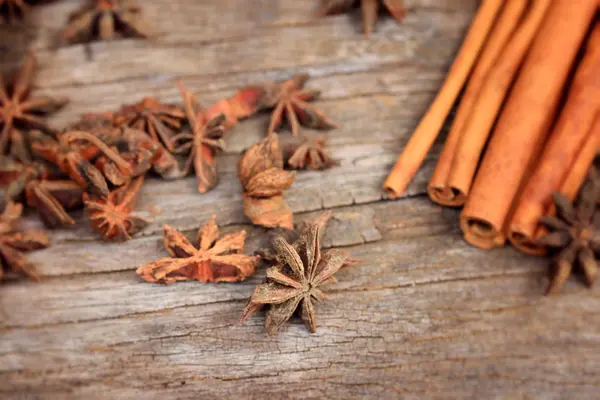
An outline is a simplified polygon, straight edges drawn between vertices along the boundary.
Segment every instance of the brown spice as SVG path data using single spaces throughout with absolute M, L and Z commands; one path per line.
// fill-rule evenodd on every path
M 368 37 L 373 30 L 376 21 L 379 13 L 380 6 L 384 6 L 397 21 L 401 22 L 405 16 L 406 11 L 402 0 L 323 0 L 317 14 L 322 16 L 346 12 L 356 7 L 360 3 L 361 7 L 362 19 L 364 34 Z
M 14 202 L 8 202 L 3 213 L 0 216 L 0 255 L 1 259 L 0 272 L 0 280 L 4 279 L 7 273 L 14 273 L 26 276 L 35 280 L 39 280 L 39 277 L 33 266 L 27 260 L 23 253 L 48 247 L 49 243 L 46 233 L 38 231 L 17 232 L 16 230 L 22 211 L 22 205 Z
M 339 163 L 331 157 L 326 147 L 327 143 L 327 136 L 309 136 L 293 137 L 287 136 L 281 138 L 281 146 L 284 158 L 288 167 L 292 169 L 309 169 L 318 170 L 327 169 L 337 165 Z
M 301 315 L 305 325 L 312 332 L 316 332 L 316 322 L 315 309 L 313 301 L 320 301 L 328 298 L 320 287 L 333 282 L 333 276 L 345 263 L 347 255 L 342 252 L 333 249 L 321 255 L 321 241 L 329 215 L 325 214 L 323 218 L 317 220 L 301 235 L 299 240 L 293 245 L 280 236 L 272 242 L 277 256 L 278 265 L 267 269 L 267 281 L 256 287 L 248 302 L 241 319 L 245 320 L 266 305 L 269 306 L 265 323 L 267 330 L 271 335 L 276 333 L 283 324 L 288 321 L 301 303 Z
M 557 217 L 542 217 L 540 220 L 551 232 L 537 240 L 540 245 L 550 247 L 557 254 L 552 262 L 551 279 L 546 294 L 558 294 L 571 274 L 576 261 L 583 270 L 586 283 L 591 286 L 596 279 L 598 268 L 596 254 L 600 252 L 600 232 L 595 224 L 595 218 L 597 214 L 596 204 L 600 199 L 600 178 L 596 169 L 592 168 L 589 179 L 582 189 L 576 207 L 572 205 L 567 198 L 558 192 L 554 194 L 557 213 Z
M 0 124 L 2 131 L 0 138 L 0 154 L 6 154 L 10 142 L 15 143 L 15 135 L 18 139 L 16 141 L 22 140 L 24 134 L 14 129 L 16 127 L 33 128 L 40 129 L 46 132 L 55 132 L 52 128 L 46 124 L 42 117 L 54 113 L 66 105 L 67 100 L 63 98 L 37 97 L 29 98 L 30 95 L 36 62 L 33 52 L 29 52 L 19 72 L 10 79 L 11 84 L 5 84 L 3 77 L 0 73 Z
M 103 40 L 110 40 L 115 39 L 118 33 L 125 37 L 137 37 L 146 38 L 150 36 L 150 31 L 145 21 L 141 20 L 141 7 L 131 0 L 89 0 L 88 3 L 70 15 L 68 21 L 68 25 L 62 32 L 61 37 L 64 41 L 71 42 L 88 42 L 96 38 Z
M 238 176 L 244 188 L 243 200 L 245 214 L 254 224 L 272 228 L 277 227 L 288 229 L 293 229 L 293 214 L 283 198 L 283 192 L 289 188 L 295 179 L 295 172 L 284 171 L 282 154 L 279 145 L 279 141 L 276 135 L 270 135 L 260 142 L 253 145 L 244 153 L 238 165 Z
M 294 136 L 297 136 L 301 125 L 314 129 L 320 129 L 327 130 L 337 128 L 337 125 L 328 119 L 326 115 L 319 109 L 308 102 L 314 100 L 320 96 L 320 91 L 314 90 L 304 90 L 303 88 L 306 82 L 309 78 L 309 74 L 297 74 L 288 80 L 280 82 L 266 82 L 254 88 L 260 88 L 263 92 L 259 105 L 260 110 L 273 109 L 272 115 L 268 130 L 268 134 L 273 134 L 279 129 L 283 122 L 284 116 Z
M 76 223 L 66 211 L 80 207 L 82 203 L 83 191 L 80 185 L 70 180 L 31 180 L 27 185 L 25 189 L 28 207 L 35 207 L 41 220 L 47 227 L 52 228 L 70 226 Z
M 166 225 L 164 229 L 164 245 L 171 256 L 138 268 L 136 272 L 144 280 L 154 283 L 164 283 L 168 284 L 184 280 L 197 280 L 204 283 L 209 282 L 235 282 L 243 280 L 254 274 L 260 257 L 242 254 L 244 248 L 246 232 L 242 231 L 224 236 L 219 239 L 219 231 L 214 215 L 209 222 L 198 231 L 198 241 L 199 247 L 197 248 L 181 233 Z
M 138 232 L 146 226 L 148 222 L 145 219 L 132 214 L 136 198 L 144 180 L 144 176 L 140 176 L 129 183 L 111 192 L 106 198 L 92 199 L 86 196 L 85 205 L 89 215 L 90 224 L 93 229 L 101 233 L 103 240 L 109 240 L 122 241 L 131 239 L 131 235 Z

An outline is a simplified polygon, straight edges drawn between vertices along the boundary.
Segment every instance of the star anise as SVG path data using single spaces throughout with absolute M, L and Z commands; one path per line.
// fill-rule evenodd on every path
M 293 213 L 283 198 L 283 192 L 289 188 L 295 179 L 295 171 L 284 171 L 282 155 L 277 135 L 269 135 L 260 142 L 253 145 L 243 154 L 238 165 L 238 176 L 244 189 L 243 197 L 245 214 L 254 224 L 272 228 L 277 227 L 288 229 L 293 229 Z
M 170 152 L 174 151 L 173 137 L 181 130 L 182 122 L 186 115 L 178 105 L 162 104 L 154 97 L 145 97 L 142 101 L 136 104 L 123 106 L 115 118 L 116 125 L 125 125 L 145 132 L 155 140 L 161 142 Z
M 154 283 L 164 283 L 168 284 L 184 280 L 197 280 L 204 283 L 209 282 L 235 282 L 243 280 L 254 274 L 260 257 L 243 255 L 246 232 L 242 231 L 224 236 L 218 240 L 219 230 L 214 215 L 209 222 L 198 231 L 198 249 L 182 234 L 165 224 L 164 231 L 164 244 L 171 257 L 167 257 L 141 267 L 136 271 L 144 280 Z
M 230 97 L 219 101 L 208 108 L 205 113 L 206 119 L 211 119 L 221 114 L 225 115 L 225 121 L 224 125 L 225 129 L 229 129 L 236 125 L 239 120 L 247 118 L 253 115 L 259 110 L 260 102 L 265 93 L 263 88 L 256 86 L 250 86 L 240 90 Z
M 317 170 L 326 169 L 338 165 L 337 161 L 333 159 L 326 148 L 327 140 L 327 136 L 319 136 L 315 137 L 311 136 L 291 137 L 288 136 L 281 139 L 281 146 L 286 165 L 292 169 L 310 169 Z
M 402 0 L 323 0 L 320 8 L 317 14 L 323 16 L 327 15 L 344 13 L 356 7 L 360 3 L 361 7 L 362 19 L 364 34 L 368 37 L 373 30 L 381 6 L 382 4 L 399 23 L 405 18 L 406 11 Z
M 179 87 L 183 97 L 186 116 L 191 132 L 183 132 L 173 137 L 172 139 L 175 146 L 175 153 L 180 154 L 189 154 L 183 171 L 190 171 L 193 164 L 197 180 L 197 188 L 200 193 L 205 193 L 213 188 L 218 182 L 218 178 L 216 168 L 215 152 L 223 149 L 224 145 L 223 141 L 225 116 L 220 114 L 210 119 L 206 118 L 205 111 L 201 106 L 193 94 L 183 87 L 180 81 Z
M 596 204 L 600 198 L 600 183 L 597 170 L 591 169 L 590 177 L 582 189 L 576 206 L 572 205 L 566 197 L 559 193 L 553 194 L 557 213 L 556 217 L 542 217 L 541 221 L 551 232 L 539 239 L 540 244 L 552 248 L 556 254 L 552 264 L 552 273 L 550 282 L 546 294 L 558 294 L 571 274 L 576 263 L 582 268 L 586 282 L 590 287 L 596 279 L 598 268 L 596 254 L 600 252 L 600 232 L 593 222 L 596 216 Z
M 149 223 L 145 219 L 132 214 L 137 194 L 143 182 L 144 177 L 140 176 L 128 184 L 114 190 L 104 199 L 100 198 L 94 199 L 88 197 L 85 201 L 85 207 L 89 214 L 90 224 L 93 229 L 101 233 L 104 240 L 112 240 L 121 241 L 131 239 L 131 235 L 135 234 L 145 227 Z
M 70 15 L 68 25 L 62 33 L 62 39 L 68 42 L 87 42 L 97 38 L 101 40 L 114 40 L 118 33 L 125 37 L 137 37 L 146 38 L 150 36 L 149 30 L 146 24 L 141 18 L 141 7 L 131 0 L 89 0 L 87 4 Z
M 347 255 L 342 252 L 333 249 L 321 255 L 321 242 L 325 226 L 321 223 L 313 223 L 303 234 L 294 246 L 281 237 L 275 238 L 273 242 L 273 246 L 277 255 L 278 265 L 267 269 L 267 281 L 257 286 L 250 298 L 242 316 L 242 321 L 246 319 L 264 306 L 269 305 L 265 325 L 269 334 L 275 334 L 279 329 L 293 314 L 301 303 L 301 316 L 307 328 L 312 332 L 316 332 L 316 322 L 314 301 L 319 301 L 327 298 L 321 287 L 332 282 L 333 275 L 345 264 Z
M 316 90 L 304 90 L 303 88 L 306 82 L 309 78 L 309 74 L 297 74 L 288 80 L 280 82 L 266 82 L 259 86 L 264 92 L 259 104 L 260 110 L 269 109 L 273 109 L 273 111 L 267 133 L 272 134 L 279 129 L 285 118 L 294 136 L 297 136 L 301 125 L 311 128 L 329 130 L 337 127 L 337 125 L 329 120 L 321 110 L 308 102 L 320 97 L 320 91 Z
M 36 209 L 41 220 L 48 228 L 64 227 L 74 225 L 75 221 L 66 211 L 80 207 L 82 203 L 83 194 L 83 190 L 80 185 L 70 180 L 32 180 L 27 183 L 25 191 L 28 206 Z
M 9 201 L 6 206 L 4 211 L 0 217 L 0 280 L 4 278 L 7 272 L 23 275 L 35 280 L 39 279 L 38 275 L 34 268 L 28 261 L 23 253 L 48 247 L 48 237 L 45 232 L 35 231 L 17 232 L 16 230 L 22 211 L 22 205 Z
M 13 131 L 15 127 L 32 128 L 36 128 L 48 132 L 53 132 L 53 129 L 45 123 L 41 117 L 57 111 L 67 103 L 67 99 L 56 99 L 48 97 L 41 97 L 29 98 L 36 63 L 34 53 L 28 52 L 24 63 L 20 70 L 11 80 L 12 84 L 6 85 L 2 76 L 0 73 L 0 126 L 2 126 L 2 132 L 0 138 L 0 154 L 6 154 L 9 142 L 14 135 Z

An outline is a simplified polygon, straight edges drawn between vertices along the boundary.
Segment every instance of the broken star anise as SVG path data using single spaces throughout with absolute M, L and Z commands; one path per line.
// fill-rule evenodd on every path
M 149 30 L 146 24 L 141 17 L 141 7 L 131 0 L 88 0 L 88 3 L 78 10 L 69 15 L 68 25 L 63 31 L 61 35 L 62 39 L 68 42 L 87 42 L 97 38 L 101 40 L 111 40 L 115 38 L 119 32 L 124 37 L 137 37 L 146 38 L 150 36 Z
M 88 197 L 85 201 L 85 206 L 88 213 L 91 227 L 95 230 L 101 233 L 104 240 L 112 240 L 121 241 L 131 239 L 131 235 L 138 232 L 146 226 L 148 222 L 143 218 L 136 216 L 132 212 L 137 194 L 145 178 L 141 176 L 132 181 L 128 184 L 114 190 L 105 198 L 92 199 Z
M 265 325 L 269 334 L 275 334 L 279 329 L 293 314 L 301 303 L 301 316 L 307 328 L 312 332 L 316 332 L 316 321 L 314 301 L 319 301 L 327 298 L 321 287 L 332 282 L 333 275 L 344 265 L 347 257 L 345 253 L 333 249 L 321 255 L 321 241 L 325 227 L 323 223 L 313 223 L 303 234 L 294 246 L 281 237 L 275 238 L 273 244 L 277 257 L 278 265 L 267 269 L 267 281 L 256 287 L 248 302 L 241 319 L 243 321 L 263 307 L 269 305 Z
M 362 19 L 364 34 L 368 37 L 373 30 L 376 21 L 382 4 L 399 23 L 405 17 L 406 11 L 402 0 L 323 0 L 317 14 L 321 16 L 344 13 L 354 8 L 360 3 L 361 7 Z
M 164 258 L 139 268 L 136 272 L 146 281 L 154 283 L 172 283 L 184 280 L 197 280 L 204 283 L 209 282 L 235 282 L 243 280 L 254 274 L 257 265 L 260 258 L 256 256 L 249 256 L 242 253 L 245 244 L 246 232 L 242 231 L 224 236 L 219 239 L 219 230 L 214 215 L 207 224 L 200 228 L 198 235 L 199 248 L 195 247 L 184 235 L 168 226 L 164 226 L 164 244 L 171 257 Z
M 222 138 L 225 130 L 224 126 L 225 118 L 224 114 L 219 114 L 210 119 L 206 118 L 205 111 L 191 92 L 186 89 L 179 82 L 179 87 L 184 100 L 184 106 L 187 119 L 191 132 L 183 132 L 177 135 L 172 138 L 176 154 L 189 154 L 184 169 L 186 172 L 190 171 L 193 164 L 197 180 L 197 188 L 200 193 L 205 193 L 213 188 L 218 182 L 218 178 L 216 166 L 215 152 L 223 149 L 224 145 Z
M 7 273 L 14 273 L 26 276 L 35 280 L 39 279 L 38 275 L 34 268 L 22 253 L 48 247 L 49 243 L 46 233 L 38 231 L 30 231 L 20 232 L 16 231 L 17 226 L 22 212 L 22 205 L 8 201 L 4 211 L 0 217 L 0 280 L 4 279 Z
M 558 294 L 571 274 L 574 266 L 577 262 L 583 271 L 586 283 L 591 286 L 596 279 L 598 268 L 596 254 L 600 252 L 600 232 L 593 221 L 597 215 L 596 204 L 600 197 L 600 181 L 598 177 L 598 172 L 592 169 L 588 180 L 581 191 L 577 204 L 573 206 L 567 198 L 558 192 L 553 195 L 556 207 L 556 217 L 541 217 L 541 223 L 551 231 L 538 240 L 539 244 L 552 248 L 556 254 L 551 266 L 551 279 L 546 294 Z
M 293 214 L 283 196 L 283 192 L 291 186 L 295 179 L 295 171 L 284 171 L 282 154 L 280 149 L 277 135 L 269 135 L 260 142 L 253 145 L 242 155 L 238 165 L 238 176 L 244 189 L 243 198 L 245 214 L 254 224 L 272 228 L 277 227 L 288 229 L 293 229 Z
M 16 75 L 12 77 L 10 85 L 5 84 L 3 77 L 0 73 L 0 124 L 2 131 L 0 138 L 0 154 L 6 154 L 9 143 L 14 136 L 13 133 L 15 127 L 34 128 L 49 132 L 53 132 L 53 129 L 45 123 L 41 117 L 57 111 L 67 103 L 66 99 L 56 99 L 48 97 L 41 97 L 29 98 L 36 62 L 34 54 L 28 51 L 25 61 L 20 70 Z
M 317 170 L 326 169 L 338 165 L 338 162 L 331 157 L 326 147 L 327 143 L 327 136 L 319 136 L 315 137 L 311 136 L 291 137 L 288 136 L 281 139 L 281 146 L 284 158 L 288 167 L 292 169 L 310 169 Z
M 315 90 L 308 90 L 302 89 L 309 78 L 309 74 L 296 74 L 291 79 L 281 82 L 267 82 L 256 87 L 262 88 L 264 92 L 259 104 L 260 110 L 273 109 L 268 131 L 269 135 L 275 133 L 280 127 L 285 119 L 294 136 L 298 135 L 301 125 L 311 128 L 329 130 L 337 127 L 337 125 L 329 120 L 321 110 L 308 102 L 319 97 L 321 91 Z
M 122 106 L 115 118 L 115 123 L 119 126 L 125 125 L 145 132 L 155 140 L 161 142 L 170 152 L 174 151 L 172 138 L 181 130 L 182 122 L 186 115 L 178 105 L 162 104 L 154 97 L 146 97 L 136 104 Z

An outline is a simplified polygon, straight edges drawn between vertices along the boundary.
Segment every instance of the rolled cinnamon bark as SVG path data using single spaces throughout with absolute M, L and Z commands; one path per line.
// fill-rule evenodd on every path
M 533 174 L 529 179 L 520 197 L 518 205 L 508 228 L 508 238 L 514 246 L 527 253 L 538 254 L 543 254 L 544 249 L 535 243 L 535 235 L 540 218 L 552 203 L 552 194 L 559 190 L 569 171 L 584 149 L 584 145 L 589 136 L 598 133 L 591 131 L 600 106 L 600 24 L 594 30 L 587 45 L 585 55 L 578 68 L 565 105 L 561 113 L 560 118 L 551 135 Z
M 421 165 L 439 133 L 446 119 L 465 83 L 477 59 L 496 18 L 506 0 L 483 0 L 465 39 L 436 98 L 414 132 L 386 180 L 383 186 L 390 198 L 396 198 L 403 193 Z
M 511 208 L 526 174 L 538 158 L 549 131 L 571 68 L 598 7 L 598 0 L 553 0 L 539 29 L 498 122 L 462 213 L 460 224 L 467 241 L 478 247 L 489 248 L 501 245 L 504 241 L 504 230 Z
M 520 67 L 542 22 L 552 0 L 535 0 L 528 14 L 499 57 L 497 62 L 488 75 L 486 81 L 481 89 L 476 103 L 473 107 L 469 120 L 466 124 L 457 146 L 448 178 L 448 185 L 458 196 L 466 201 L 484 148 L 506 97 L 514 81 Z
M 489 72 L 492 68 L 498 57 L 520 22 L 527 5 L 528 0 L 509 0 L 502 10 L 498 20 L 494 26 L 470 77 L 462 97 L 456 114 L 428 186 L 428 192 L 431 199 L 438 204 L 449 206 L 461 206 L 466 201 L 466 197 L 452 190 L 448 184 L 448 177 L 458 143 L 466 123 L 470 117 L 473 106 Z

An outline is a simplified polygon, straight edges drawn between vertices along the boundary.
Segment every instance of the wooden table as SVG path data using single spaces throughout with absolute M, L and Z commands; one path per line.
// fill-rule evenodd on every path
M 371 40 L 363 39 L 357 14 L 315 20 L 311 14 L 318 0 L 148 0 L 140 2 L 157 35 L 153 41 L 126 40 L 56 48 L 54 39 L 67 16 L 80 2 L 67 0 L 35 8 L 25 30 L 1 28 L 2 69 L 18 65 L 26 47 L 35 47 L 39 62 L 35 93 L 70 96 L 72 103 L 51 121 L 62 127 L 84 112 L 104 111 L 154 95 L 165 101 L 180 102 L 176 81 L 180 79 L 207 105 L 249 83 L 270 79 L 283 79 L 300 70 L 312 73 L 308 86 L 324 91 L 319 106 L 342 127 L 328 133 L 331 149 L 342 165 L 325 172 L 300 172 L 287 198 L 299 222 L 330 208 L 334 216 L 325 239 L 327 247 L 343 247 L 363 262 L 338 274 L 339 282 L 329 288 L 331 300 L 318 306 L 318 332 L 310 335 L 297 317 L 274 338 L 264 333 L 262 313 L 240 326 L 238 319 L 252 288 L 264 278 L 264 268 L 245 283 L 211 285 L 189 282 L 166 286 L 143 283 L 134 272 L 135 267 L 166 255 L 161 243 L 161 228 L 165 223 L 191 234 L 215 212 L 226 233 L 241 228 L 249 230 L 248 251 L 253 251 L 270 236 L 262 229 L 251 227 L 243 214 L 235 167 L 240 151 L 263 137 L 269 117 L 265 114 L 238 125 L 227 139 L 228 151 L 219 157 L 220 186 L 205 196 L 196 193 L 193 178 L 172 182 L 150 180 L 144 187 L 138 209 L 154 221 L 142 235 L 124 244 L 102 244 L 88 228 L 81 214 L 76 228 L 52 232 L 53 247 L 30 255 L 44 278 L 39 284 L 21 280 L 0 287 L 0 394 L 6 398 L 202 398 L 456 398 L 597 398 L 600 392 L 600 290 L 586 289 L 578 279 L 571 279 L 560 297 L 543 298 L 547 260 L 524 256 L 509 248 L 484 252 L 465 244 L 457 227 L 458 211 L 431 204 L 424 191 L 442 141 L 438 143 L 403 199 L 386 202 L 379 186 L 439 87 L 476 7 L 476 0 L 406 0 L 410 13 L 401 26 L 389 18 L 380 19 Z M 39 226 L 33 215 L 25 224 Z

